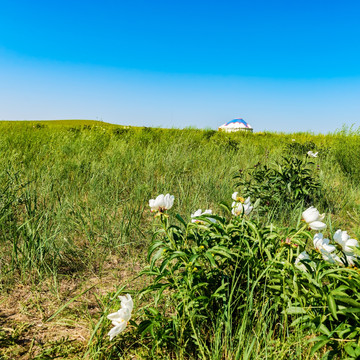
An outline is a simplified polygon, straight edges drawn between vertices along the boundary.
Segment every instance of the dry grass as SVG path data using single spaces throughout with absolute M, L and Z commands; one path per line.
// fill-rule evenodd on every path
M 57 285 L 50 279 L 34 284 L 25 285 L 21 283 L 16 284 L 13 289 L 0 295 L 0 328 L 2 332 L 0 336 L 0 358 L 7 359 L 31 359 L 48 356 L 60 358 L 78 359 L 82 357 L 91 333 L 91 323 L 100 316 L 102 310 L 99 304 L 99 299 L 106 299 L 109 293 L 113 293 L 121 285 L 131 284 L 131 288 L 136 290 L 144 285 L 144 278 L 135 278 L 143 266 L 141 262 L 130 265 L 117 257 L 113 257 L 107 263 L 100 277 L 89 274 L 83 274 L 81 278 L 77 276 L 60 278 Z M 80 296 L 49 321 L 49 319 L 63 306 L 79 295 Z M 90 288 L 90 290 L 82 295 L 83 291 Z

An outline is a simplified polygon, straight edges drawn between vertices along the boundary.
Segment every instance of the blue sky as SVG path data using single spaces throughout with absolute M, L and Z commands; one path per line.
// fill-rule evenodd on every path
M 320 1 L 136 1 L 35 1 L 0 0 L 0 119 L 60 119 L 73 118 L 102 119 L 106 122 L 142 126 L 214 128 L 233 118 L 242 117 L 250 123 L 256 131 L 309 131 L 326 133 L 340 128 L 344 124 L 360 126 L 360 3 L 354 0 L 338 2 Z

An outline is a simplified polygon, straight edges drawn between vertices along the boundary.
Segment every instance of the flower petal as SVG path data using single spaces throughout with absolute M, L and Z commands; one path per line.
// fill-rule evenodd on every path
M 306 223 L 310 223 L 318 220 L 319 216 L 319 212 L 315 207 L 311 206 L 311 207 L 305 210 L 302 214 L 302 216 Z
M 111 329 L 108 334 L 110 337 L 110 341 L 117 335 L 123 331 L 124 331 L 127 325 L 127 322 L 123 321 L 116 326 Z
M 132 298 L 130 294 L 126 294 L 125 296 L 119 296 L 119 298 L 121 302 L 121 307 L 124 308 L 128 308 L 130 310 L 130 314 L 132 312 L 133 308 L 133 302 Z
M 308 224 L 311 229 L 313 230 L 320 231 L 318 230 L 323 230 L 325 229 L 327 225 L 324 223 L 320 221 L 316 221 L 312 222 Z
M 353 252 L 353 248 L 359 247 L 358 246 L 358 241 L 355 239 L 348 239 L 345 244 L 344 251 L 345 252 Z
M 236 201 L 237 199 L 238 192 L 234 192 L 232 195 L 232 199 Z

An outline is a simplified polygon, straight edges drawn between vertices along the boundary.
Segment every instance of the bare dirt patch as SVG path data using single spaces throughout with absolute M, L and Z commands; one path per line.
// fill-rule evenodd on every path
M 64 276 L 56 282 L 52 279 L 47 279 L 38 284 L 17 284 L 10 292 L 0 294 L 0 358 L 9 359 L 60 358 L 78 358 L 82 357 L 89 339 L 92 329 L 91 323 L 95 323 L 100 318 L 102 310 L 99 304 L 99 299 L 106 299 L 109 293 L 115 293 L 118 288 L 124 285 L 133 290 L 139 289 L 144 282 L 142 278 L 135 278 L 142 267 L 141 260 L 130 265 L 114 257 L 108 261 L 100 277 L 93 274 L 84 274 L 80 277 L 68 277 Z

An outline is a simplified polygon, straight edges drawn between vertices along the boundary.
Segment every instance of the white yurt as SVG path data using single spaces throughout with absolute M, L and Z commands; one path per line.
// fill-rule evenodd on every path
M 242 119 L 240 118 L 236 119 L 234 119 L 222 125 L 218 128 L 219 131 L 232 132 L 243 130 L 246 131 L 253 131 L 253 129 L 250 124 L 249 124 Z

